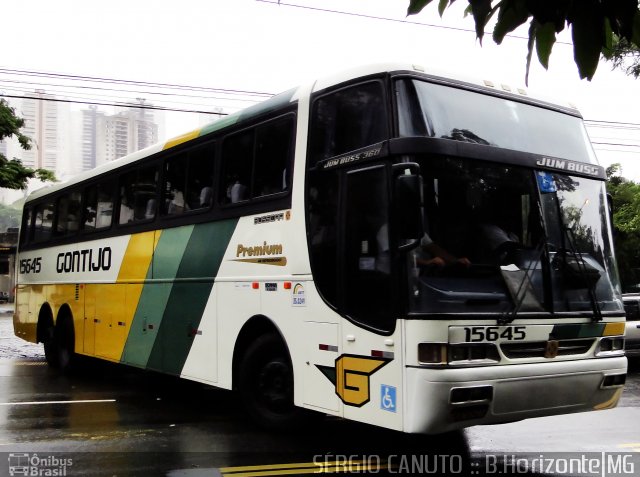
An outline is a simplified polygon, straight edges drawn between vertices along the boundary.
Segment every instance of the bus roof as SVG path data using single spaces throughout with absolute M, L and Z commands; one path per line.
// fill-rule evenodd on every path
M 476 89 L 494 95 L 498 95 L 523 102 L 529 102 L 544 107 L 560 110 L 573 115 L 581 116 L 574 105 L 564 104 L 538 96 L 532 98 L 524 88 L 513 88 L 501 83 L 458 75 L 454 76 L 434 69 L 428 69 L 416 64 L 390 62 L 360 66 L 344 70 L 315 80 L 305 85 L 285 91 L 257 104 L 228 115 L 202 127 L 171 139 L 157 143 L 151 146 L 84 172 L 65 182 L 49 185 L 35 191 L 28 196 L 26 203 L 33 200 L 126 165 L 200 137 L 219 131 L 227 127 L 249 121 L 266 113 L 283 108 L 297 99 L 297 93 L 303 91 L 317 92 L 358 78 L 395 72 L 404 72 L 413 73 L 454 85 Z

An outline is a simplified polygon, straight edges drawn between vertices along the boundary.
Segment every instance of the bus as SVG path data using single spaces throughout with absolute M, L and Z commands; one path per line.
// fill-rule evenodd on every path
M 624 315 L 614 254 L 604 169 L 598 164 L 578 111 L 496 83 L 447 77 L 408 63 L 362 66 L 292 89 L 192 132 L 103 165 L 72 180 L 33 193 L 25 203 L 17 261 L 16 336 L 43 344 L 48 363 L 64 370 L 78 354 L 169 374 L 237 392 L 249 413 L 262 426 L 285 429 L 321 413 L 408 433 L 441 433 L 473 425 L 510 422 L 535 417 L 616 407 L 625 382 Z

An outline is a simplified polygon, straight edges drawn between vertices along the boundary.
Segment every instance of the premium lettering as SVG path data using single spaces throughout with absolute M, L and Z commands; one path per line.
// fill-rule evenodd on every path
M 240 243 L 237 247 L 236 257 L 243 257 L 250 256 L 248 257 L 271 255 L 281 255 L 283 252 L 283 246 L 280 244 L 270 245 L 269 246 L 265 240 L 262 245 L 246 247 Z
M 95 249 L 84 249 L 79 251 L 65 252 L 58 253 L 56 264 L 56 271 L 59 273 L 73 273 L 99 271 L 106 271 L 110 269 L 112 257 L 112 251 L 110 247 L 106 247 Z

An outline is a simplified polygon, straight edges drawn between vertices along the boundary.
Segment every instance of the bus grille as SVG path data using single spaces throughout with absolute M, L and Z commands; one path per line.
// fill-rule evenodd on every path
M 545 352 L 547 345 L 547 341 L 540 341 L 538 342 L 516 343 L 510 342 L 501 344 L 501 349 L 504 355 L 509 359 L 528 358 L 541 358 L 545 356 Z M 590 339 L 560 340 L 559 343 L 558 356 L 580 355 L 588 352 L 594 344 L 595 339 L 589 338 Z

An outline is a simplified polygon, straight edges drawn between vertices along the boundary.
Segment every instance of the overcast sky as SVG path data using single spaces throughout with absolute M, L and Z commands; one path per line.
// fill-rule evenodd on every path
M 436 1 L 418 16 L 405 17 L 408 0 L 294 0 L 280 4 L 254 0 L 110 0 L 106 2 L 75 0 L 22 0 L 3 3 L 2 35 L 4 43 L 0 59 L 0 68 L 44 71 L 65 74 L 276 93 L 320 75 L 358 64 L 390 60 L 408 61 L 455 74 L 460 73 L 515 86 L 524 85 L 526 39 L 509 37 L 499 48 L 487 35 L 482 48 L 476 40 L 472 17 L 463 18 L 462 11 L 467 2 L 460 1 L 440 19 Z M 554 48 L 548 72 L 533 59 L 528 91 L 576 104 L 586 120 L 615 122 L 606 128 L 588 127 L 593 142 L 604 143 L 594 145 L 601 164 L 622 163 L 624 176 L 640 182 L 640 83 L 602 62 L 592 82 L 580 80 L 573 59 L 571 45 L 558 43 Z M 184 114 L 167 114 L 166 135 L 174 136 L 197 126 L 195 120 Z M 221 100 L 219 106 L 230 112 L 244 102 L 229 103 Z M 569 43 L 571 37 L 564 35 L 559 40 Z M 525 38 L 525 28 L 515 33 Z

